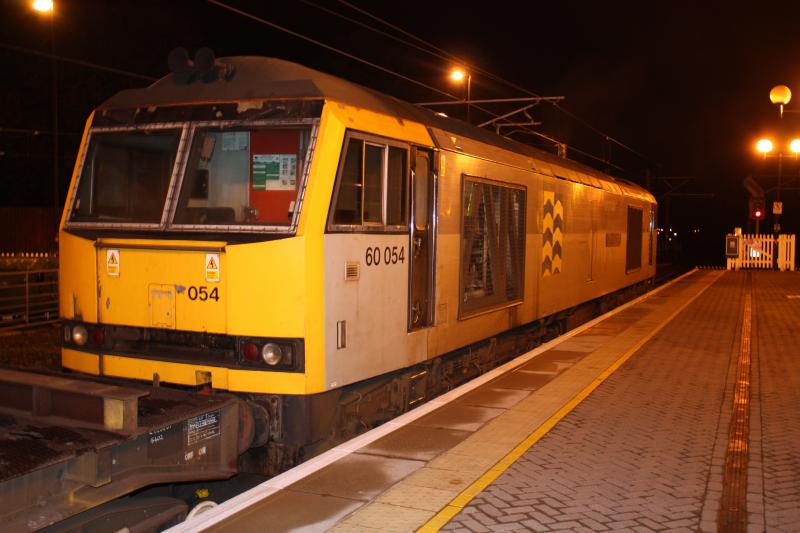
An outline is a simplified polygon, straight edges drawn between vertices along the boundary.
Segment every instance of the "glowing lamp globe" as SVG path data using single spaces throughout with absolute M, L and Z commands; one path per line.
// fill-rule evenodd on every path
M 773 142 L 768 139 L 760 139 L 756 145 L 756 150 L 761 153 L 766 154 L 773 150 Z
M 39 12 L 44 13 L 52 12 L 54 9 L 53 0 L 34 0 L 31 5 L 34 10 Z
M 796 154 L 800 153 L 800 139 L 793 139 L 790 143 L 789 147 L 791 152 L 795 154 Z
M 451 72 L 450 77 L 452 80 L 457 81 L 461 81 L 466 77 L 466 73 L 461 69 L 456 68 Z
M 791 91 L 787 86 L 783 85 L 777 85 L 771 89 L 769 96 L 772 103 L 778 105 L 785 105 L 789 103 L 791 99 Z

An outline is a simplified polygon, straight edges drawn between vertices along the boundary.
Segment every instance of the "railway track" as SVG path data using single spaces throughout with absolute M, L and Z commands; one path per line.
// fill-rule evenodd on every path
M 268 477 L 238 474 L 227 480 L 205 481 L 199 477 L 192 480 L 185 478 L 187 482 L 169 483 L 159 485 L 139 491 L 135 497 L 125 507 L 120 515 L 121 523 L 140 512 L 138 508 L 142 507 L 150 510 L 163 508 L 163 512 L 173 517 L 174 523 L 187 513 L 192 506 L 204 502 L 222 502 L 267 479 Z M 35 391 L 40 385 L 31 386 L 31 399 L 30 403 L 31 415 L 35 406 L 46 405 L 49 400 L 51 405 L 53 393 L 44 393 Z M 660 276 L 656 276 L 657 284 L 661 284 L 677 274 L 665 269 Z M 78 467 L 73 451 L 68 450 L 64 460 L 70 464 L 76 462 L 71 468 L 81 470 L 83 466 Z M 66 391 L 62 388 L 55 386 L 54 390 L 60 394 L 71 394 L 78 391 L 80 387 L 74 391 Z M 86 478 L 83 490 L 90 490 L 86 488 L 98 480 Z M 79 520 L 86 520 L 94 511 L 81 513 Z M 57 350 L 57 336 L 53 340 L 52 352 Z M 139 435 L 146 435 L 151 432 L 146 428 L 139 431 Z M 21 339 L 31 336 L 32 331 L 24 336 L 19 336 L 23 344 L 29 342 Z M 13 382 L 20 381 L 15 378 L 6 381 Z M 47 493 L 44 486 L 41 486 L 42 492 Z M 5 397 L 11 397 L 16 395 L 9 393 Z M 86 383 L 94 383 L 90 380 L 85 380 Z M 13 336 L 6 339 L 11 339 L 17 336 Z M 149 447 L 148 443 L 142 446 Z M 70 403 L 65 401 L 57 403 Z M 45 413 L 48 417 L 52 414 Z

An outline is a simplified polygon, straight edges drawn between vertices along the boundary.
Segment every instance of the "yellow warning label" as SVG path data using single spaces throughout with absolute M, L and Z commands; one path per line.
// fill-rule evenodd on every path
M 206 254 L 205 265 L 206 276 L 206 281 L 211 282 L 220 282 L 220 269 L 219 254 Z
M 120 272 L 120 263 L 119 250 L 115 249 L 107 249 L 107 258 L 106 262 L 107 270 L 107 275 L 112 276 L 119 276 Z

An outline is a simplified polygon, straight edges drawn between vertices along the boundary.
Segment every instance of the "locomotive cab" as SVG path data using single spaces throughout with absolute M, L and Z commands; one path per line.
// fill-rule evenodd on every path
M 305 392 L 305 358 L 303 310 L 296 308 L 303 284 L 303 256 L 297 233 L 300 206 L 307 179 L 321 103 L 293 119 L 286 115 L 278 122 L 263 119 L 169 122 L 137 118 L 128 125 L 114 124 L 122 113 L 133 115 L 139 110 L 124 110 L 92 117 L 64 219 L 62 239 L 62 315 L 65 319 L 63 366 L 96 374 L 190 385 L 208 385 L 220 389 L 253 391 L 247 383 L 249 370 L 292 374 L 279 389 Z
M 124 91 L 99 107 L 88 122 L 62 222 L 61 241 L 61 313 L 64 320 L 63 367 L 93 374 L 239 392 L 301 395 L 322 392 L 397 368 L 398 362 L 390 356 L 361 360 L 350 355 L 366 342 L 359 337 L 389 334 L 406 344 L 405 335 L 432 324 L 434 160 L 430 137 L 422 125 L 400 121 L 345 103 L 350 84 L 283 61 L 260 58 L 230 58 L 227 76 L 172 74 L 145 89 Z M 337 287 L 340 311 L 325 315 L 326 292 L 349 275 L 359 276 L 361 294 L 381 294 L 381 306 L 396 309 L 391 319 L 375 321 L 381 314 L 357 317 Z M 391 292 L 384 276 L 358 275 L 359 268 L 393 265 Z M 364 265 L 362 243 L 352 237 L 362 231 L 372 236 Z M 410 362 L 422 361 L 427 355 L 422 337 Z M 244 98 L 256 85 L 264 96 Z M 367 132 L 390 132 L 391 142 Z M 366 133 L 350 134 L 354 125 Z

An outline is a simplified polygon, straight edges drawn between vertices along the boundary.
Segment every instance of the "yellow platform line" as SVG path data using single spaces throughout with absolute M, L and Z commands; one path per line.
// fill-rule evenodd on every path
M 574 409 L 602 383 L 688 306 L 694 301 L 720 277 L 725 271 L 721 271 L 714 279 L 695 295 L 685 302 L 681 306 L 649 333 L 630 348 L 608 368 L 560 409 L 543 423 L 505 456 L 479 478 L 466 488 L 440 511 L 418 529 L 417 533 L 432 533 L 438 531 L 454 517 L 479 494 L 504 472 L 522 455 L 544 436 L 560 421 Z

